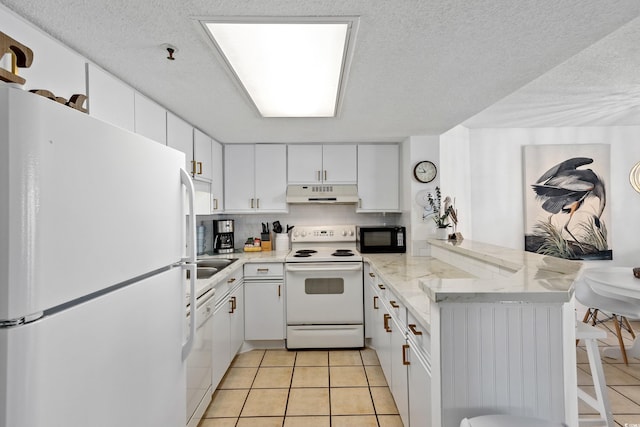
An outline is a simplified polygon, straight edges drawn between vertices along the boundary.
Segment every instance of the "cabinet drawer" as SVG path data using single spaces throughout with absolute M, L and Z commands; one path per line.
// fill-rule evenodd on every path
M 238 268 L 229 274 L 217 283 L 215 286 L 216 291 L 215 296 L 216 306 L 224 299 L 228 299 L 230 292 L 233 292 L 235 288 L 243 283 L 242 268 Z
M 282 263 L 249 263 L 244 265 L 244 273 L 245 277 L 283 277 L 284 272 Z
M 428 331 L 416 321 L 415 317 L 410 313 L 408 313 L 407 318 L 407 324 L 408 334 L 411 340 L 415 342 L 419 345 L 421 351 L 426 355 L 430 355 L 430 335 Z

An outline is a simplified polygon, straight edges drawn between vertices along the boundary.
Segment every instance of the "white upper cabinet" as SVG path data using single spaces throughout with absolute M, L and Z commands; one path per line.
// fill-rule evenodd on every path
M 225 212 L 286 212 L 287 208 L 286 199 L 286 145 L 280 144 L 260 144 L 256 145 L 228 144 L 224 150 L 224 176 Z
M 222 144 L 212 139 L 212 185 L 211 189 L 212 201 L 212 213 L 218 213 L 224 211 L 223 196 L 223 149 Z
M 129 86 L 92 64 L 88 64 L 88 71 L 87 75 L 88 87 L 88 106 L 90 115 L 104 121 L 131 131 L 135 131 L 135 103 L 134 98 L 135 91 Z
M 134 115 L 135 132 L 163 144 L 167 144 L 167 112 L 163 107 L 142 95 L 136 92 L 134 96 Z
M 288 182 L 292 184 L 316 184 L 320 183 L 339 184 L 351 184 L 356 183 L 357 175 L 356 155 L 357 151 L 356 145 L 288 145 Z
M 324 183 L 342 183 L 355 184 L 357 181 L 357 145 L 323 145 L 323 170 L 322 179 Z
M 372 212 L 379 211 L 384 212 L 399 211 L 399 145 L 392 145 L 358 145 L 358 190 L 360 201 L 357 212 Z
M 212 139 L 198 129 L 194 129 L 193 160 L 191 171 L 195 179 L 203 179 L 208 181 L 212 181 Z
M 28 68 L 19 68 L 18 75 L 27 80 L 23 86 L 24 90 L 43 89 L 51 91 L 54 95 L 68 99 L 74 94 L 86 94 L 86 59 L 33 25 L 27 24 L 25 20 L 5 7 L 0 7 L 0 13 L 1 31 L 18 42 L 29 47 L 34 52 L 34 59 L 32 65 Z M 4 65 L 6 69 L 9 62 L 9 55 L 5 55 L 2 60 L 8 62 Z
M 193 159 L 193 127 L 188 123 L 180 118 L 169 112 L 167 114 L 167 138 L 167 145 L 180 151 L 185 153 L 185 171 L 192 171 L 191 163 Z

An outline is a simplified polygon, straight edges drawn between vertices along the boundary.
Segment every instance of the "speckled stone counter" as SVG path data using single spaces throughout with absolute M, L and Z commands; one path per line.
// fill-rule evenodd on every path
M 573 284 L 581 268 L 581 263 L 483 243 L 464 240 L 460 242 L 430 239 L 431 257 L 414 257 L 403 254 L 364 254 L 365 261 L 369 262 L 398 298 L 426 329 L 430 330 L 430 302 L 569 302 L 573 293 Z

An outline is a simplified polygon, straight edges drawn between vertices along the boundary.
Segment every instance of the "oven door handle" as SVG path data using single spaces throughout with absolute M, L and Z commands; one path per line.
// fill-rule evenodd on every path
M 362 264 L 339 265 L 326 263 L 316 263 L 312 264 L 308 264 L 304 265 L 296 264 L 286 264 L 286 271 L 297 272 L 301 272 L 332 271 L 358 271 L 362 270 Z

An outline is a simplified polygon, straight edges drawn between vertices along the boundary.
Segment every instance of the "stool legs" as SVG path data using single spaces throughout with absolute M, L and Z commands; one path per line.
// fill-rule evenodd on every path
M 606 338 L 606 331 L 583 324 L 577 323 L 576 338 L 584 340 L 596 397 L 595 399 L 579 387 L 577 390 L 578 397 L 591 407 L 597 410 L 600 415 L 600 419 L 595 420 L 591 419 L 580 419 L 580 425 L 585 425 L 593 423 L 599 425 L 604 425 L 611 427 L 615 426 L 608 396 L 602 363 L 598 346 L 598 339 Z
M 628 366 L 628 358 L 622 335 L 622 328 L 621 326 L 624 321 L 624 326 L 629 332 L 631 336 L 635 339 L 636 336 L 631 325 L 625 316 L 619 316 L 613 313 L 609 319 L 613 318 L 615 329 L 615 333 L 617 337 L 624 363 Z M 583 318 L 583 323 L 591 323 L 592 327 L 598 323 L 602 323 L 608 319 L 598 321 L 597 317 L 599 310 L 594 308 L 588 308 Z
M 626 349 L 623 340 L 620 323 L 622 322 L 622 315 L 620 320 L 618 320 L 617 316 L 613 313 L 613 317 L 615 325 L 616 333 L 621 351 L 625 365 L 629 366 L 628 365 L 628 360 L 626 352 Z

